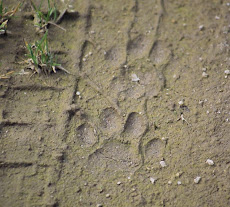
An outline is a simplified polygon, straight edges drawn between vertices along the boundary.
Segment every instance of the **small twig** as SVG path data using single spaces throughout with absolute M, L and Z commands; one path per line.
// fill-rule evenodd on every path
M 67 11 L 67 9 L 66 9 L 63 11 L 62 12 L 57 19 L 55 23 L 58 24 L 59 24 Z
M 180 117 L 177 121 L 182 120 L 182 122 L 186 122 L 189 126 L 190 125 L 187 120 L 183 117 L 183 112 Z
M 66 32 L 66 29 L 60 26 L 53 22 L 50 21 L 47 23 L 55 26 L 61 29 Z
M 7 73 L 6 74 L 0 75 L 0 79 L 8 79 L 12 76 L 8 76 L 13 73 L 15 72 L 13 71 Z
M 68 74 L 72 74 L 70 72 L 61 66 L 56 66 L 56 68 L 65 72 Z
M 19 2 L 15 9 L 12 10 L 3 14 L 3 18 L 6 17 L 12 17 L 17 11 L 20 6 L 20 4 Z

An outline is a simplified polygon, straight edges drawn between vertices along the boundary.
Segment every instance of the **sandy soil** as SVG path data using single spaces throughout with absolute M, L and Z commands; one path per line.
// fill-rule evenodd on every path
M 9 79 L 0 79 L 0 207 L 39 206 L 67 207 L 80 206 L 156 207 L 160 206 L 173 207 L 223 207 L 230 206 L 230 89 L 229 78 L 227 74 L 230 62 L 229 50 L 230 14 L 230 4 L 224 0 L 109 0 L 88 0 L 70 1 L 57 1 L 57 6 L 60 12 L 67 8 L 76 12 L 64 16 L 60 24 L 67 32 L 53 26 L 49 27 L 49 38 L 51 47 L 64 67 L 70 71 L 71 76 L 62 71 L 49 75 L 25 75 L 15 74 Z M 24 38 L 28 43 L 39 38 L 28 14 L 31 10 L 28 0 L 14 18 L 9 23 L 9 36 L 0 37 L 0 75 L 13 71 L 19 73 L 25 67 L 17 63 L 25 59 Z M 4 3 L 11 6 L 16 4 L 17 0 L 9 0 Z M 214 165 L 206 164 L 207 159 L 213 160 Z M 196 177 L 202 177 L 198 183 L 193 182 Z

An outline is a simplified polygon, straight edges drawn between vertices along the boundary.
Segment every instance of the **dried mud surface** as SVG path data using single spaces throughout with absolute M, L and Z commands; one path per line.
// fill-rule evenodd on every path
M 65 16 L 60 25 L 67 29 L 66 33 L 52 25 L 49 30 L 50 45 L 64 67 L 70 71 L 71 76 L 60 71 L 49 76 L 41 75 L 16 75 L 6 80 L 0 79 L 0 207 L 38 206 L 68 207 L 77 206 L 127 206 L 206 207 L 223 207 L 230 206 L 230 131 L 229 123 L 230 115 L 230 91 L 229 78 L 224 71 L 229 69 L 230 59 L 229 55 L 230 7 L 227 1 L 215 0 L 166 0 L 96 0 L 68 1 L 58 1 L 58 7 L 61 12 L 65 9 L 77 11 L 74 15 Z M 10 35 L 0 38 L 0 75 L 12 71 L 19 71 L 24 67 L 16 63 L 25 58 L 24 38 L 29 42 L 37 38 L 32 20 L 25 17 L 30 8 L 27 1 L 18 13 L 18 17 L 9 22 Z M 210 167 L 206 162 L 207 158 L 213 160 L 215 164 Z M 17 1 L 12 0 L 5 3 L 10 6 L 15 5 Z M 198 175 L 202 180 L 197 184 L 193 182 Z M 164 160 L 167 166 L 162 168 L 159 162 Z M 141 80 L 136 82 L 131 80 L 135 75 Z M 209 77 L 201 77 L 205 69 Z M 184 105 L 177 104 L 183 100 Z M 75 93 L 80 92 L 80 96 Z

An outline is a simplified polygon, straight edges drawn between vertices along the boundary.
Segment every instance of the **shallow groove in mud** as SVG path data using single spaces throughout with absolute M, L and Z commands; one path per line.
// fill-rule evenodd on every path
M 34 85 L 21 85 L 13 86 L 9 86 L 10 89 L 17 90 L 22 90 L 37 91 L 49 90 L 56 91 L 63 91 L 64 89 L 65 88 L 61 88 L 50 86 L 38 85 L 32 84 Z
M 33 165 L 33 163 L 19 162 L 8 163 L 4 161 L 0 161 L 0 168 L 14 168 L 23 167 L 27 167 Z

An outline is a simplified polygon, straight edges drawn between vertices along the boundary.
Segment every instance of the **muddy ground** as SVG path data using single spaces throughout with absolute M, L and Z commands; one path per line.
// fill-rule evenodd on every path
M 29 1 L 23 5 L 15 18 L 9 22 L 9 35 L 0 37 L 0 75 L 15 71 L 9 79 L 0 79 L 0 207 L 41 206 L 66 207 L 81 206 L 126 207 L 141 206 L 156 207 L 160 206 L 173 207 L 223 207 L 230 206 L 230 110 L 230 87 L 228 73 L 230 61 L 229 53 L 230 11 L 230 2 L 223 0 L 99 0 L 70 1 L 64 0 L 56 2 L 60 12 L 67 8 L 71 14 L 65 15 L 60 24 L 67 33 L 52 25 L 49 29 L 50 46 L 57 56 L 59 61 L 72 75 L 67 74 L 62 71 L 49 75 L 27 75 L 19 72 L 26 67 L 18 63 L 25 60 L 24 40 L 31 42 L 40 38 L 35 32 L 33 21 L 27 13 L 31 11 Z M 10 7 L 16 4 L 17 0 L 3 1 Z M 215 165 L 207 165 L 207 159 L 213 160 Z M 202 177 L 198 184 L 193 181 L 196 177 Z

